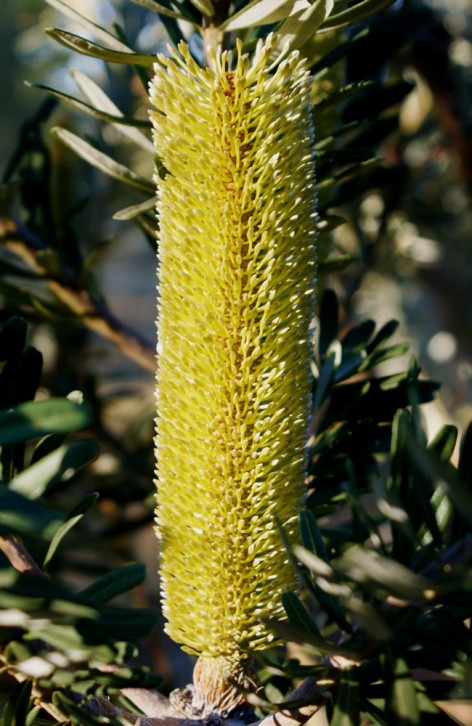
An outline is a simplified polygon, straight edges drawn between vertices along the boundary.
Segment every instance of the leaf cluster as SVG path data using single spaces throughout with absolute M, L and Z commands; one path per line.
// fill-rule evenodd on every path
M 446 706 L 461 698 L 471 698 L 468 685 L 471 639 L 467 623 L 470 617 L 472 490 L 471 448 L 472 424 L 463 437 L 457 466 L 451 462 L 457 440 L 457 429 L 447 424 L 428 442 L 420 416 L 421 404 L 431 401 L 437 384 L 422 377 L 414 359 L 405 373 L 378 375 L 377 366 L 405 352 L 405 345 L 390 342 L 397 323 L 391 322 L 376 332 L 373 321 L 364 321 L 340 336 L 338 329 L 338 306 L 333 292 L 327 291 L 321 304 L 314 390 L 315 430 L 310 451 L 307 507 L 300 519 L 302 545 L 290 553 L 303 585 L 303 594 L 286 593 L 283 600 L 289 622 L 273 622 L 274 629 L 286 640 L 299 644 L 305 659 L 313 661 L 312 674 L 333 683 L 327 706 L 331 724 L 449 723 Z M 273 693 L 272 666 L 266 664 L 266 682 Z M 287 663 L 279 673 L 293 674 L 293 663 Z
M 2 471 L 0 486 L 0 589 L 0 660 L 11 694 L 3 705 L 2 724 L 41 723 L 41 716 L 53 703 L 65 715 L 73 715 L 74 709 L 94 696 L 116 692 L 125 687 L 155 685 L 159 680 L 140 665 L 130 667 L 137 640 L 148 634 L 157 620 L 151 611 L 111 606 L 109 601 L 143 581 L 145 573 L 142 565 L 133 563 L 108 571 L 87 587 L 77 590 L 65 584 L 52 574 L 52 562 L 72 528 L 79 526 L 84 516 L 96 502 L 98 494 L 88 495 L 67 512 L 62 512 L 48 501 L 48 493 L 92 461 L 97 455 L 97 442 L 80 433 L 91 424 L 91 411 L 76 392 L 65 398 L 35 399 L 42 365 L 41 353 L 27 344 L 27 325 L 21 318 L 10 317 L 0 331 L 0 439 Z M 14 678 L 21 684 L 14 688 Z

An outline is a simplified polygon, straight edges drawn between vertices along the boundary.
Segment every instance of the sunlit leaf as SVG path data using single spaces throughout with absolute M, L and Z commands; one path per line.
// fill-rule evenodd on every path
M 100 151 L 80 137 L 65 129 L 56 127 L 52 131 L 61 141 L 83 159 L 106 174 L 128 185 L 149 193 L 153 193 L 155 189 L 152 183 L 137 174 L 132 170 L 117 162 L 107 155 Z
M 155 154 L 154 146 L 151 140 L 136 128 L 122 124 L 127 123 L 124 116 L 120 110 L 98 85 L 97 83 L 80 71 L 73 69 L 71 73 L 77 85 L 96 111 L 104 114 L 104 120 L 108 120 L 116 125 L 120 132 L 137 145 L 152 155 Z M 150 123 L 147 121 L 137 121 L 133 119 L 129 122 L 136 126 L 141 125 L 147 127 Z
M 156 205 L 156 198 L 154 197 L 140 204 L 133 205 L 125 208 L 116 212 L 113 216 L 113 218 L 122 221 L 124 221 L 136 218 L 138 216 L 155 209 Z
M 226 21 L 220 25 L 220 29 L 228 32 L 258 25 L 271 24 L 289 17 L 290 14 L 299 9 L 309 7 L 308 0 L 252 0 L 240 10 L 234 14 Z
M 47 28 L 45 31 L 52 39 L 64 46 L 75 51 L 90 57 L 98 58 L 107 62 L 122 63 L 139 66 L 152 67 L 156 61 L 155 55 L 145 55 L 128 52 L 118 51 L 111 48 L 106 48 L 84 38 L 60 29 L 54 28 Z
M 123 52 L 129 52 L 129 47 L 122 42 L 115 36 L 100 25 L 95 23 L 79 13 L 79 12 L 62 0 L 46 0 L 46 2 L 67 17 L 88 30 L 96 37 L 115 50 Z

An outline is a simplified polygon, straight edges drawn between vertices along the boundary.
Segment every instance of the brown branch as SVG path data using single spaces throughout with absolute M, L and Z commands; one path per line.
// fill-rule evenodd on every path
M 31 556 L 20 541 L 15 538 L 8 535 L 4 535 L 0 537 L 0 549 L 8 559 L 13 568 L 22 573 L 29 573 L 39 577 L 45 577 L 44 573 Z
M 37 250 L 31 245 L 27 234 L 22 234 L 22 229 L 11 219 L 0 219 L 0 239 L 6 247 L 25 263 L 30 270 L 38 276 L 61 303 L 80 319 L 87 328 L 97 333 L 114 344 L 123 353 L 143 368 L 154 373 L 156 369 L 156 359 L 153 347 L 112 315 L 108 309 L 98 304 L 89 292 L 73 284 L 65 273 L 52 276 L 48 271 L 38 260 L 36 254 Z

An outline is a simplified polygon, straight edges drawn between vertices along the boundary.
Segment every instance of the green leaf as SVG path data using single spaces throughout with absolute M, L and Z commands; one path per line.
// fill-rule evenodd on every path
M 88 714 L 84 709 L 79 706 L 69 697 L 61 691 L 55 691 L 52 696 L 52 702 L 59 710 L 66 713 L 72 719 L 71 723 L 80 724 L 80 726 L 96 726 L 101 722 L 91 715 Z
M 66 444 L 55 450 L 24 470 L 10 481 L 9 485 L 10 489 L 19 493 L 30 499 L 35 499 L 41 497 L 45 491 L 59 483 L 61 480 L 68 479 L 79 469 L 94 460 L 98 454 L 98 443 L 93 439 L 86 439 Z
M 326 562 L 329 562 L 329 558 L 326 546 L 315 518 L 313 514 L 310 510 L 304 510 L 300 515 L 300 524 L 302 543 L 306 549 L 314 553 L 319 557 Z
M 215 14 L 215 10 L 213 4 L 210 0 L 190 0 L 193 6 L 198 10 L 207 18 L 212 18 Z
M 306 608 L 295 593 L 289 591 L 282 594 L 282 602 L 288 618 L 291 624 L 301 629 L 304 629 L 316 637 L 320 637 L 320 632 L 318 627 L 306 609 Z
M 17 534 L 21 536 L 29 536 L 39 537 L 48 541 L 65 519 L 62 514 L 36 500 L 30 500 L 10 490 L 4 486 L 0 486 L 0 532 L 7 534 Z
M 369 591 L 383 591 L 404 600 L 431 599 L 438 588 L 437 582 L 416 573 L 393 559 L 386 557 L 359 545 L 354 545 L 333 563 L 337 569 Z
M 444 425 L 437 433 L 428 446 L 428 449 L 436 455 L 443 461 L 449 461 L 454 451 L 457 440 L 458 432 L 457 427 L 450 425 Z
M 3 712 L 0 721 L 0 726 L 25 726 L 26 720 L 28 714 L 30 703 L 32 688 L 32 681 L 26 680 L 15 686 L 3 707 Z
M 36 445 L 31 456 L 30 465 L 35 463 L 48 454 L 60 447 L 63 443 L 66 437 L 66 434 L 49 434 L 41 439 Z
M 341 104 L 343 101 L 360 92 L 377 86 L 375 81 L 368 80 L 366 81 L 361 81 L 348 84 L 328 95 L 313 106 L 313 111 L 316 119 L 319 113 L 327 108 Z
M 374 351 L 378 348 L 385 347 L 387 342 L 394 334 L 398 328 L 399 324 L 398 320 L 390 320 L 381 327 L 372 340 L 367 346 L 366 349 L 368 353 L 372 353 Z
M 228 32 L 245 28 L 274 23 L 289 17 L 297 6 L 297 0 L 251 0 L 240 10 L 231 16 L 223 23 L 219 26 L 221 30 Z M 305 7 L 309 3 L 304 3 Z
M 60 543 L 65 536 L 83 517 L 95 503 L 99 497 L 98 493 L 93 493 L 86 497 L 71 511 L 63 525 L 59 528 L 52 539 L 44 560 L 43 568 L 46 569 L 56 552 Z
M 361 0 L 354 5 L 338 13 L 332 14 L 325 22 L 322 27 L 323 29 L 339 27 L 344 25 L 356 23 L 389 6 L 395 0 Z
M 113 216 L 114 219 L 122 221 L 126 221 L 134 218 L 151 210 L 155 210 L 156 204 L 156 196 L 140 204 L 133 205 L 125 208 L 116 212 Z
M 292 50 L 298 49 L 311 39 L 322 24 L 332 11 L 334 4 L 334 0 L 315 0 L 311 4 L 305 3 L 304 9 L 284 20 L 277 32 L 277 48 L 280 52 L 285 46 Z
M 81 591 L 80 596 L 85 599 L 94 606 L 102 605 L 118 595 L 134 587 L 142 582 L 145 577 L 145 567 L 140 563 L 130 563 L 105 574 L 85 589 Z
M 104 116 L 104 120 L 108 120 L 118 128 L 122 134 L 151 155 L 155 154 L 154 145 L 151 140 L 136 128 L 124 124 L 130 123 L 135 126 L 140 125 L 148 127 L 151 123 L 147 121 L 126 120 L 122 112 L 95 82 L 83 73 L 72 68 L 71 74 L 77 85 L 96 111 Z
M 319 318 L 319 336 L 318 349 L 320 357 L 325 355 L 332 341 L 336 339 L 338 331 L 338 303 L 336 295 L 333 291 L 329 289 L 325 291 L 321 300 Z
M 117 51 L 127 52 L 131 49 L 112 34 L 99 25 L 82 15 L 62 0 L 46 0 L 47 3 L 78 24 L 90 31 L 93 35 L 109 45 L 112 48 Z
M 360 703 L 359 699 L 360 693 L 360 686 L 357 671 L 355 668 L 342 669 L 340 681 L 338 695 L 330 722 L 330 726 L 359 726 L 360 722 Z
M 115 115 L 104 112 L 93 106 L 88 104 L 81 100 L 52 88 L 41 84 L 27 82 L 26 85 L 29 87 L 44 91 L 53 96 L 67 103 L 78 110 L 99 119 L 113 124 L 117 126 L 124 125 L 134 127 L 143 127 L 148 128 L 150 124 L 144 120 L 128 118 L 120 114 Z M 146 139 L 150 144 L 152 143 Z
M 439 486 L 455 505 L 458 515 L 472 523 L 472 492 L 469 484 L 463 481 L 455 468 L 450 463 L 442 461 L 434 456 L 432 452 L 426 450 L 413 440 L 408 440 L 407 447 L 410 458 L 419 469 L 422 475 L 430 482 L 432 486 Z
M 330 385 L 332 381 L 335 368 L 335 353 L 333 352 L 327 356 L 321 368 L 318 380 L 316 382 L 314 401 L 314 405 L 315 411 L 319 409 L 329 390 Z
M 176 20 L 185 20 L 191 22 L 195 25 L 194 20 L 190 15 L 175 11 L 153 0 L 132 0 L 134 3 L 156 12 L 167 17 L 170 17 Z
M 471 487 L 472 487 L 472 422 L 471 422 L 464 433 L 461 445 L 458 469 L 465 483 Z
M 45 31 L 51 38 L 62 45 L 79 53 L 91 57 L 98 58 L 107 62 L 121 63 L 140 66 L 152 67 L 156 61 L 156 56 L 152 55 L 145 55 L 128 52 L 119 51 L 101 46 L 93 42 L 76 35 L 60 29 L 54 28 L 46 28 Z
M 402 658 L 397 657 L 390 666 L 391 670 L 391 682 L 389 685 L 386 703 L 386 714 L 388 722 L 400 726 L 419 726 L 421 719 L 417 701 L 417 693 L 406 662 Z
M 112 158 L 100 151 L 78 136 L 65 129 L 56 127 L 52 131 L 60 140 L 80 157 L 109 176 L 137 189 L 151 193 L 155 192 L 154 184 L 143 178 L 130 169 L 116 162 Z
M 0 411 L 0 445 L 6 445 L 53 433 L 69 433 L 86 427 L 90 422 L 90 412 L 86 404 L 76 402 L 63 398 L 51 398 L 46 400 L 26 402 L 6 411 Z

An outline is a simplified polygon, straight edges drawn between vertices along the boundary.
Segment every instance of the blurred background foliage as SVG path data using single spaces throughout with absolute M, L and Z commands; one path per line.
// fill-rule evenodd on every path
M 145 86 L 131 68 L 72 53 L 46 37 L 43 28 L 54 26 L 81 33 L 76 21 L 41 0 L 13 0 L 0 4 L 0 71 L 2 94 L 0 129 L 1 218 L 11 220 L 0 229 L 3 244 L 0 259 L 1 323 L 21 314 L 28 324 L 8 323 L 2 356 L 6 370 L 24 366 L 23 385 L 2 406 L 20 404 L 36 395 L 39 401 L 81 390 L 88 404 L 85 417 L 62 433 L 53 428 L 38 433 L 62 437 L 46 444 L 24 445 L 26 434 L 7 446 L 2 460 L 14 479 L 24 467 L 67 444 L 68 467 L 60 463 L 44 488 L 28 498 L 48 502 L 42 531 L 18 531 L 65 589 L 45 596 L 48 603 L 62 597 L 73 632 L 87 632 L 111 617 L 110 612 L 79 615 L 79 605 L 100 608 L 116 595 L 120 605 L 158 613 L 157 548 L 153 531 L 153 451 L 155 312 L 155 243 L 148 209 L 132 224 L 121 211 L 150 197 L 106 176 L 72 153 L 49 129 L 59 126 L 74 133 L 149 181 L 154 160 L 144 146 L 130 144 L 116 128 L 81 113 L 23 82 L 41 84 L 77 97 L 72 68 L 91 77 L 123 113 L 146 123 Z M 334 591 L 349 579 L 356 565 L 341 558 L 343 541 L 364 543 L 378 530 L 358 505 L 371 483 L 373 463 L 390 449 L 392 426 L 396 446 L 411 429 L 420 446 L 440 432 L 436 448 L 441 459 L 459 462 L 459 449 L 450 422 L 464 432 L 472 414 L 472 146 L 472 1 L 403 0 L 373 19 L 370 35 L 358 38 L 347 55 L 344 82 L 373 81 L 342 105 L 341 123 L 362 122 L 354 146 L 384 159 L 384 163 L 345 178 L 333 191 L 320 190 L 326 210 L 347 220 L 319 242 L 336 261 L 321 268 L 321 287 L 330 289 L 321 305 L 315 369 L 316 430 L 309 506 L 321 521 L 329 558 L 341 557 L 331 576 Z M 69 0 L 69 4 L 104 28 L 126 29 L 126 42 L 141 54 L 164 50 L 169 31 L 151 10 L 125 0 Z M 395 558 L 406 568 L 435 573 L 432 549 L 419 565 L 414 555 L 432 539 L 437 553 L 465 535 L 468 527 L 461 521 L 448 532 L 433 524 L 429 507 L 424 501 L 416 520 L 420 540 L 402 529 L 389 509 Z M 190 681 L 191 661 L 174 645 L 143 615 L 132 636 L 141 640 L 140 660 L 164 677 L 165 690 Z M 409 465 L 425 480 L 434 480 L 429 459 L 393 450 L 389 506 L 410 511 Z M 288 678 L 302 674 L 291 662 L 267 667 L 266 701 L 284 699 Z M 296 641 L 301 618 L 319 648 L 317 631 L 289 594 L 286 609 L 294 623 L 287 637 Z M 360 622 L 370 618 L 369 606 L 380 597 L 371 584 L 350 600 Z M 444 616 L 462 618 L 465 605 L 455 583 L 448 583 Z M 111 623 L 109 650 L 96 657 L 129 662 L 129 646 L 116 647 L 118 634 Z M 393 689 L 408 646 L 400 654 L 380 657 Z M 329 179 L 334 169 L 320 135 L 320 181 Z M 337 625 L 352 634 L 333 602 L 328 602 L 328 633 Z M 312 521 L 304 520 L 305 548 L 310 550 L 318 535 Z M 34 263 L 16 244 L 24 238 L 35 252 Z M 122 569 L 132 559 L 146 564 L 147 572 Z M 417 626 L 435 633 L 443 621 L 429 623 L 426 616 Z M 394 582 L 378 586 L 395 598 L 401 572 Z M 426 376 L 420 385 L 411 352 L 420 360 Z M 412 417 L 394 415 L 398 407 L 414 404 Z M 107 594 L 93 600 L 92 583 L 99 581 Z M 344 675 L 343 698 L 358 680 Z M 462 453 L 462 473 L 467 482 L 471 463 Z M 358 383 L 373 373 L 370 394 Z M 464 633 L 457 628 L 452 637 L 459 651 Z M 4 585 L 20 598 L 21 582 Z M 316 481 L 321 472 L 327 487 L 317 494 Z M 30 484 L 21 482 L 13 498 L 25 494 Z M 454 673 L 466 668 L 467 647 Z M 356 513 L 346 526 L 345 503 Z M 432 378 L 443 383 L 433 400 Z M 417 421 L 419 402 L 427 435 Z M 107 574 L 118 572 L 109 592 Z M 467 509 L 469 498 L 451 497 Z M 330 135 L 329 117 L 319 132 Z M 136 678 L 142 685 L 148 676 L 140 670 Z M 355 260 L 347 267 L 340 263 L 345 256 Z M 456 692 L 470 698 L 470 686 Z M 22 654 L 13 650 L 8 657 L 21 660 Z M 60 547 L 50 544 L 60 531 Z M 381 328 L 394 317 L 400 324 Z M 129 685 L 135 675 L 122 676 Z M 306 558 L 307 573 L 314 562 Z M 8 374 L 2 384 L 9 391 Z

